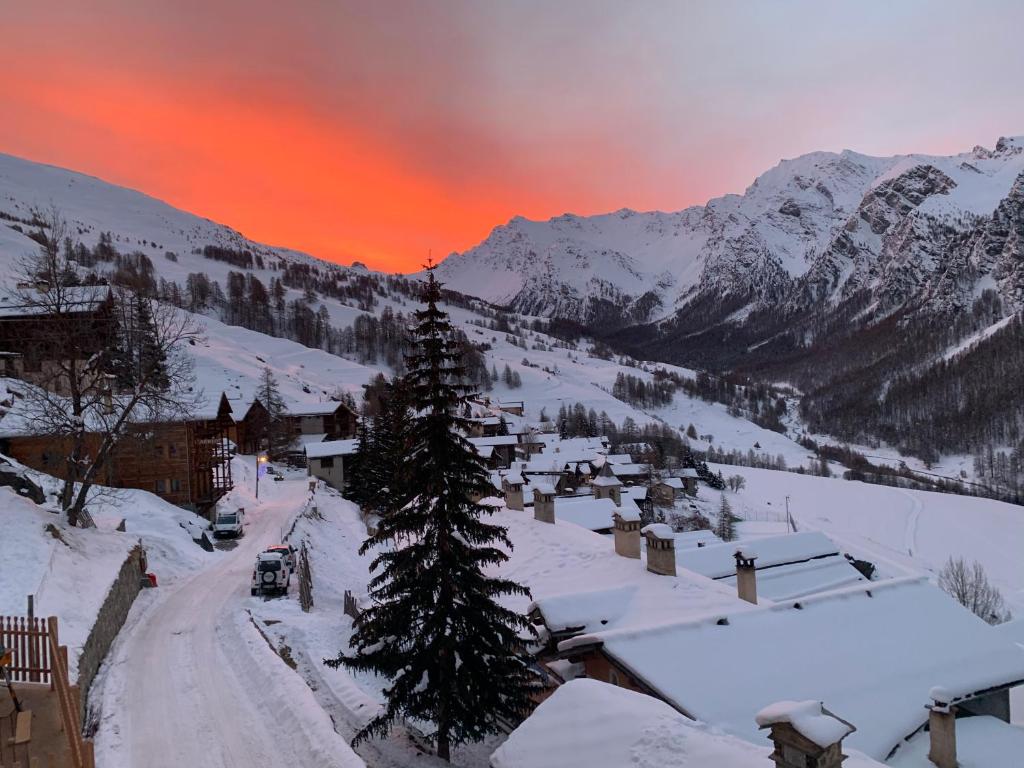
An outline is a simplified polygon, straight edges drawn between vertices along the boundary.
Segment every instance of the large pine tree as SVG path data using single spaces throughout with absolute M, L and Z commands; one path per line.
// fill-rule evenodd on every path
M 363 544 L 362 551 L 375 551 L 370 589 L 374 605 L 365 612 L 351 642 L 354 654 L 342 653 L 327 664 L 377 673 L 389 679 L 386 709 L 357 734 L 354 742 L 387 733 L 399 717 L 427 721 L 436 726 L 437 755 L 449 761 L 451 746 L 482 739 L 503 720 L 515 722 L 528 712 L 537 681 L 522 644 L 532 628 L 524 616 L 499 604 L 502 595 L 528 595 L 528 589 L 511 581 L 487 576 L 483 570 L 508 560 L 499 543 L 511 548 L 506 529 L 485 521 L 491 509 L 472 500 L 493 494 L 485 467 L 463 435 L 468 425 L 458 413 L 470 390 L 448 316 L 438 306 L 442 294 L 431 267 L 424 294 L 425 308 L 416 313 L 406 380 L 412 410 L 404 465 L 412 495 L 408 503 L 383 518 L 375 534 Z

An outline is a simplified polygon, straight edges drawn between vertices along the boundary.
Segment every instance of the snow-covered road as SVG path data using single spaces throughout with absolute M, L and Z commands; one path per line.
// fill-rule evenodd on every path
M 106 768 L 122 766 L 189 766 L 245 768 L 301 765 L 350 768 L 364 764 L 337 733 L 304 681 L 271 650 L 245 609 L 252 566 L 256 553 L 279 539 L 281 528 L 305 502 L 305 480 L 266 483 L 263 502 L 245 499 L 248 521 L 245 535 L 234 550 L 219 554 L 208 567 L 173 584 L 142 593 L 112 651 L 100 680 L 103 689 L 93 694 L 102 711 L 97 735 L 98 763 Z

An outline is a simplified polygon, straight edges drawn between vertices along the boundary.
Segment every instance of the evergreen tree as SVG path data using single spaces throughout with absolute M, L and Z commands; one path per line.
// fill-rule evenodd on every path
M 166 354 L 159 343 L 149 299 L 141 298 L 136 303 L 135 323 L 137 338 L 137 380 L 147 380 L 152 382 L 154 387 L 158 389 L 166 389 L 170 383 L 167 376 L 167 365 Z
M 400 716 L 435 723 L 438 756 L 449 761 L 451 746 L 478 740 L 498 729 L 500 720 L 516 721 L 527 713 L 537 680 L 521 645 L 531 627 L 525 617 L 498 604 L 501 595 L 529 593 L 527 589 L 509 580 L 487 577 L 483 570 L 508 560 L 496 544 L 511 545 L 505 528 L 483 521 L 491 509 L 471 500 L 491 494 L 486 468 L 463 436 L 468 423 L 457 414 L 469 388 L 461 383 L 464 373 L 448 316 L 438 308 L 442 293 L 430 267 L 424 297 L 426 307 L 416 313 L 406 377 L 412 409 L 404 467 L 412 494 L 409 502 L 382 519 L 376 533 L 364 543 L 361 552 L 376 551 L 369 590 L 375 604 L 365 612 L 352 640 L 353 654 L 341 654 L 327 664 L 374 672 L 389 679 L 386 708 L 355 736 L 355 742 L 386 734 Z
M 734 524 L 736 519 L 733 515 L 730 505 L 724 493 L 722 493 L 717 523 L 714 532 L 719 538 L 726 542 L 732 541 L 736 538 Z
M 373 421 L 368 415 L 359 419 L 357 430 L 357 444 L 355 453 L 348 459 L 346 475 L 348 480 L 345 495 L 362 509 L 366 509 L 372 497 L 375 478 L 371 474 L 376 465 L 374 453 L 374 444 L 372 431 Z
M 268 419 L 265 437 L 269 454 L 272 458 L 287 449 L 290 439 L 285 421 L 285 404 L 279 390 L 279 385 L 271 367 L 264 367 L 257 392 L 257 397 L 267 411 Z
M 497 432 L 498 435 L 505 436 L 509 435 L 509 431 L 508 424 L 503 414 L 499 420 Z

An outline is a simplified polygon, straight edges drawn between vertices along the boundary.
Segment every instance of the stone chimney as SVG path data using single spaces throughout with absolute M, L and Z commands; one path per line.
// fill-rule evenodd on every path
M 647 563 L 647 570 L 660 575 L 676 576 L 675 539 L 671 528 L 663 523 L 654 523 L 643 527 L 642 532 L 646 539 Z
M 505 476 L 502 481 L 502 488 L 506 499 L 506 503 L 509 509 L 523 511 L 524 507 L 523 487 L 524 483 L 522 476 L 517 473 L 512 473 Z
M 749 550 L 740 549 L 735 552 L 737 585 L 738 598 L 753 604 L 757 605 L 756 572 L 754 563 L 757 557 L 756 553 Z
M 756 715 L 756 721 L 760 728 L 770 728 L 769 737 L 775 747 L 770 756 L 777 768 L 840 768 L 846 757 L 842 752 L 842 740 L 856 729 L 850 724 L 827 710 L 817 701 L 782 701 L 764 708 Z
M 955 708 L 951 703 L 953 696 L 943 688 L 935 687 L 928 693 L 934 702 L 927 707 L 929 711 L 929 721 L 930 747 L 928 757 L 931 762 L 939 768 L 957 768 L 956 734 L 955 727 Z
M 534 499 L 534 516 L 536 520 L 547 523 L 555 524 L 555 489 L 548 484 L 542 484 L 535 485 L 533 493 Z
M 641 555 L 641 520 L 638 508 L 637 510 L 616 510 L 613 514 L 613 524 L 614 546 L 616 554 L 625 557 L 639 559 Z
M 592 479 L 591 484 L 593 492 L 595 498 L 599 499 L 608 498 L 612 499 L 617 507 L 621 507 L 621 481 L 612 473 L 610 464 L 606 462 L 597 476 Z

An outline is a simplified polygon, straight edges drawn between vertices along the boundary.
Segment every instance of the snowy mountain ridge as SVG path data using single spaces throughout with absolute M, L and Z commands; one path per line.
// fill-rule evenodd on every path
M 599 322 L 618 311 L 620 325 L 666 318 L 701 294 L 750 296 L 755 305 L 786 298 L 794 307 L 821 300 L 837 302 L 857 288 L 868 287 L 892 298 L 894 291 L 914 286 L 941 293 L 942 264 L 935 258 L 943 239 L 971 230 L 980 218 L 990 216 L 1011 193 L 1024 170 L 1024 137 L 1000 138 L 993 150 L 981 147 L 953 156 L 911 155 L 879 158 L 848 151 L 810 153 L 781 163 L 759 176 L 742 195 L 730 194 L 675 213 L 622 211 L 587 217 L 566 214 L 541 222 L 515 217 L 471 250 L 449 256 L 438 269 L 450 288 L 525 312 Z

